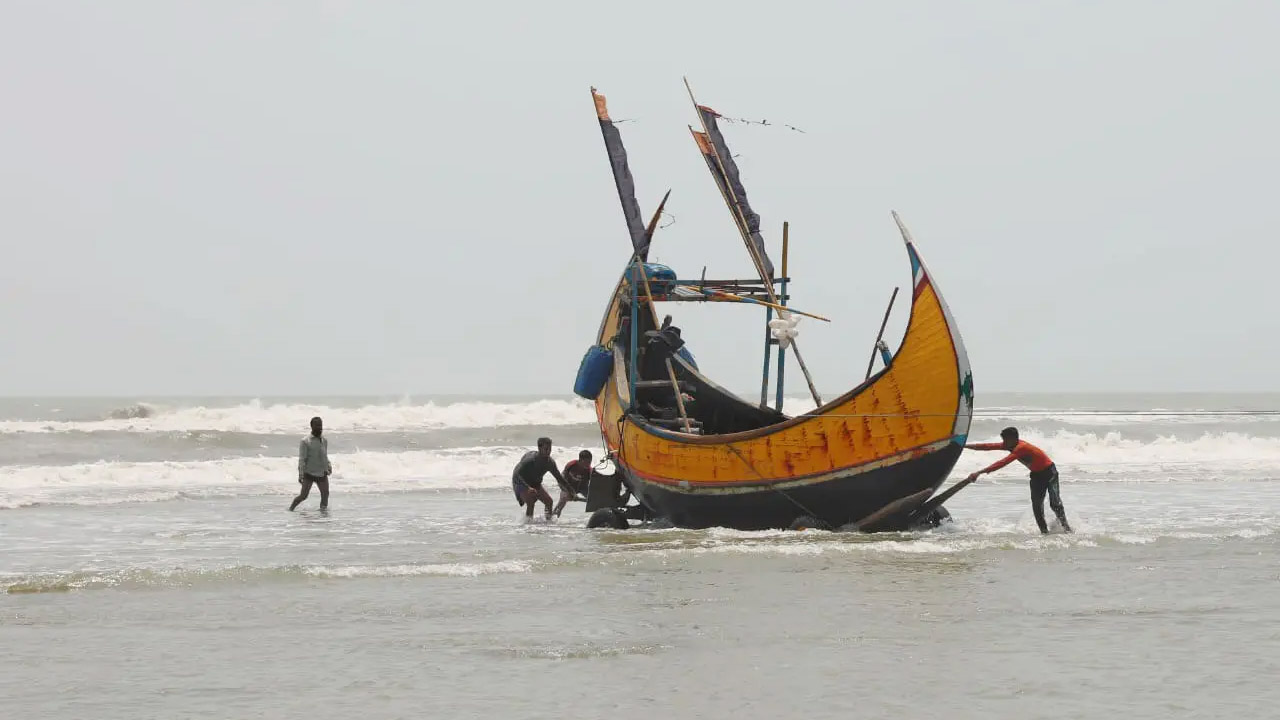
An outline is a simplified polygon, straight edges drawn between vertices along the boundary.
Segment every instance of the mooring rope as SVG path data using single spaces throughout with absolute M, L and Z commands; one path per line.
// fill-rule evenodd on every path
M 1148 416 L 1152 417 L 1173 416 L 1200 417 L 1225 416 L 1280 416 L 1280 410 L 1216 411 L 1161 411 L 1155 410 L 1133 411 L 1039 411 L 1027 412 L 1011 410 L 1010 411 L 975 413 L 971 417 L 1042 417 L 1046 418 L 1063 417 L 1109 416 Z M 806 417 L 859 418 L 926 417 L 956 417 L 957 413 L 824 413 L 812 411 L 791 416 L 795 418 Z
M 816 520 L 820 519 L 814 512 L 810 510 L 782 489 L 770 484 L 770 489 L 777 491 L 798 507 L 805 513 Z M 725 445 L 730 450 L 763 482 L 769 483 L 770 481 L 763 476 L 736 448 L 731 445 Z

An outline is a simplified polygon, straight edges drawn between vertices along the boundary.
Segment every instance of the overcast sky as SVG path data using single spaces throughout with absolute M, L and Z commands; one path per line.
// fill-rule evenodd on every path
M 731 118 L 768 119 L 774 126 L 722 124 L 778 265 L 781 222 L 791 221 L 794 306 L 831 317 L 831 324 L 802 320 L 799 346 L 827 397 L 860 381 L 892 287 L 909 287 L 909 268 L 889 212 L 896 209 L 911 228 L 968 344 L 980 405 L 982 391 L 1277 390 L 1280 330 L 1271 275 L 1280 257 L 1280 45 L 1280 2 L 1075 2 L 691 3 L 60 2 L 0 0 L 0 394 L 567 393 L 630 248 L 588 91 L 595 84 L 620 124 L 645 215 L 670 188 L 668 227 L 657 233 L 652 256 L 687 276 L 751 276 L 750 261 L 685 126 L 698 123 L 680 78 L 687 75 L 699 100 Z M 764 312 L 744 306 L 671 308 L 703 370 L 736 389 L 758 387 Z M 908 307 L 897 306 L 887 339 L 897 348 Z M 793 371 L 790 395 L 804 395 L 803 380 Z

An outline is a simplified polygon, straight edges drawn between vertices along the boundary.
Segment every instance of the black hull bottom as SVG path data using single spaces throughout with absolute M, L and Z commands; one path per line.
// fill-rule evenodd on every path
M 742 530 L 786 529 L 798 518 L 810 516 L 834 528 L 856 523 L 889 505 L 915 495 L 919 496 L 903 503 L 887 516 L 878 517 L 875 524 L 859 528 L 866 531 L 904 530 L 907 516 L 924 504 L 949 475 L 963 449 L 958 443 L 948 443 L 945 447 L 922 457 L 889 466 L 788 490 L 766 489 L 732 495 L 699 495 L 676 492 L 627 474 L 628 483 L 637 499 L 655 515 L 667 519 L 676 527 L 692 529 L 720 527 Z

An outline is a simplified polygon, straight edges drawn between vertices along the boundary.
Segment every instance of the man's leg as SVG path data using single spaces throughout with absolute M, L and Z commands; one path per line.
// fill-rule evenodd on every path
M 328 479 L 314 481 L 320 492 L 321 496 L 320 505 L 320 509 L 323 510 L 327 509 L 329 493 Z
M 302 502 L 308 497 L 312 482 L 310 479 L 304 479 L 302 485 L 302 489 L 300 493 L 293 501 L 289 508 L 291 512 Z
M 553 504 L 552 499 L 544 487 L 540 486 L 537 489 L 537 498 L 542 501 L 545 506 L 546 517 L 549 521 L 553 514 Z M 530 503 L 530 507 L 532 507 L 532 503 Z
M 1048 484 L 1048 491 L 1049 505 L 1056 515 L 1064 531 L 1070 533 L 1072 531 L 1065 515 L 1065 508 L 1060 496 L 1058 475 L 1056 469 Z
M 564 507 L 573 499 L 574 495 L 562 488 L 560 492 L 560 497 L 554 511 L 555 516 L 559 518 Z
M 1048 534 L 1047 524 L 1044 517 L 1043 506 L 1047 483 L 1043 480 L 1038 479 L 1033 477 L 1030 481 L 1032 508 L 1036 522 L 1042 534 Z
M 538 498 L 538 494 L 536 490 L 532 488 L 526 488 L 524 495 L 524 503 L 526 511 L 526 516 L 531 519 L 533 515 L 535 505 Z

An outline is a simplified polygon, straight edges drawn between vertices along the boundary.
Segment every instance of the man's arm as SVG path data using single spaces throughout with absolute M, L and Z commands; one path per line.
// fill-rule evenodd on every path
M 305 475 L 307 451 L 307 442 L 304 438 L 300 443 L 298 466 L 298 473 L 299 481 L 303 480 Z
M 1003 450 L 1005 446 L 1001 443 L 974 443 L 972 444 L 967 444 L 963 447 L 967 449 L 988 451 L 999 450 Z
M 329 458 L 327 442 L 327 437 L 323 441 L 323 445 L 325 453 L 326 474 L 326 478 L 332 474 L 332 466 L 331 462 Z
M 1021 453 L 1015 449 L 1003 458 L 983 469 L 970 474 L 969 479 L 974 479 L 983 474 L 991 473 L 1004 467 L 1019 457 Z
M 981 473 L 990 473 L 1004 467 L 1019 457 L 1017 452 L 1011 452 L 1003 458 L 997 461 L 981 471 Z
M 571 494 L 573 494 L 573 490 L 568 484 L 559 470 L 554 460 L 548 458 L 548 470 L 553 476 L 562 490 Z

